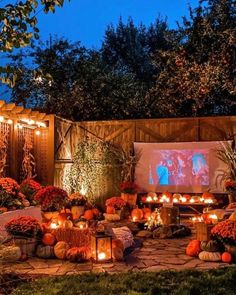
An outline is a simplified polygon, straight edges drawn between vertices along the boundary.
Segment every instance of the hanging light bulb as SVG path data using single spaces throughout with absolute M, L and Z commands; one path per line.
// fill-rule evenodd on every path
M 0 122 L 3 122 L 4 121 L 4 117 L 2 116 L 0 116 Z

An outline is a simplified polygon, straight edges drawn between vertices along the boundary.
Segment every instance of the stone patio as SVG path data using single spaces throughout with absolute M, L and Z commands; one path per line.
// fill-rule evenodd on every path
M 172 270 L 197 269 L 210 269 L 228 266 L 228 263 L 204 262 L 196 258 L 193 258 L 185 255 L 185 248 L 192 236 L 187 238 L 162 240 L 158 239 L 145 239 L 141 248 L 137 248 L 130 254 L 126 256 L 124 262 L 116 262 L 104 264 L 94 264 L 90 262 L 78 264 L 79 263 L 71 263 L 67 261 L 63 261 L 56 259 L 47 259 L 31 258 L 24 262 L 3 264 L 0 265 L 0 272 L 15 272 L 19 274 L 40 275 L 62 275 L 77 274 L 89 272 L 106 272 L 113 273 L 117 272 L 140 271 L 149 271 Z

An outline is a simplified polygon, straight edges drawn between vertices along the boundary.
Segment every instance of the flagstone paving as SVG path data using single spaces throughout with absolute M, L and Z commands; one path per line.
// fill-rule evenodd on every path
M 228 266 L 228 263 L 204 262 L 196 258 L 193 258 L 185 255 L 185 248 L 189 241 L 193 237 L 187 238 L 166 240 L 152 239 L 145 239 L 141 248 L 136 248 L 133 252 L 126 256 L 124 262 L 116 262 L 104 264 L 94 264 L 90 262 L 78 264 L 79 263 L 71 263 L 67 261 L 63 261 L 56 259 L 47 259 L 31 258 L 24 262 L 14 263 L 0 264 L 0 272 L 15 272 L 20 274 L 39 275 L 57 275 L 76 274 L 90 272 L 106 272 L 111 273 L 137 271 L 149 271 L 154 272 L 162 270 L 173 270 L 196 269 L 207 269 L 218 268 Z

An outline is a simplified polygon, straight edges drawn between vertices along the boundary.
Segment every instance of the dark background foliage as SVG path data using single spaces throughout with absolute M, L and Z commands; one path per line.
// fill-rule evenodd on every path
M 195 10 L 190 9 L 190 19 L 183 18 L 183 24 L 175 30 L 169 30 L 166 20 L 157 18 L 156 22 L 148 27 L 142 25 L 136 26 L 131 18 L 125 24 L 121 18 L 116 27 L 112 26 L 107 27 L 102 45 L 99 50 L 93 50 L 82 47 L 79 42 L 72 43 L 64 39 L 54 39 L 46 44 L 36 43 L 27 50 L 23 50 L 17 55 L 10 54 L 11 65 L 17 73 L 17 78 L 12 89 L 12 100 L 27 107 L 33 107 L 50 113 L 54 113 L 73 120 L 93 120 L 143 118 L 219 115 L 236 115 L 236 5 L 234 0 L 200 0 L 199 5 Z

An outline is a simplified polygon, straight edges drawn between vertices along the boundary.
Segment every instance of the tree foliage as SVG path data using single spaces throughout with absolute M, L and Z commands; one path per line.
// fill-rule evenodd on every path
M 105 32 L 104 40 L 100 50 L 90 50 L 81 46 L 79 42 L 71 43 L 63 39 L 54 40 L 50 45 L 38 45 L 31 48 L 29 52 L 18 55 L 11 55 L 12 64 L 19 72 L 12 92 L 13 100 L 26 106 L 31 106 L 75 120 L 127 119 L 132 118 L 146 118 L 224 114 L 236 114 L 236 5 L 234 0 L 199 0 L 199 6 L 195 9 L 190 8 L 190 18 L 183 17 L 183 23 L 175 30 L 170 30 L 165 20 L 157 19 L 155 23 L 147 27 L 141 24 L 137 26 L 130 18 L 126 24 L 120 19 L 117 26 L 109 26 Z M 27 58 L 31 58 L 31 65 L 26 64 Z
M 18 1 L 14 4 L 9 4 L 3 7 L 0 7 L 0 52 L 12 52 L 13 49 L 28 46 L 33 39 L 39 39 L 39 30 L 37 27 L 37 14 L 43 10 L 45 13 L 52 12 L 54 13 L 57 6 L 62 7 L 64 3 L 64 0 L 21 0 L 23 1 Z M 14 71 L 15 70 L 9 67 L 0 67 L 0 79 L 3 83 L 7 83 L 13 86 L 15 78 Z

